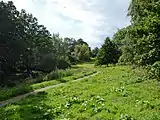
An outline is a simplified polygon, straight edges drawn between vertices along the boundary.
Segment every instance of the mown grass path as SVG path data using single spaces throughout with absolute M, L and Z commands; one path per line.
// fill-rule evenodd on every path
M 66 83 L 60 83 L 60 84 L 49 86 L 36 90 L 32 92 L 17 96 L 7 100 L 3 101 L 0 102 L 0 107 L 2 107 L 8 104 L 13 103 L 19 101 L 24 98 L 30 95 L 34 95 L 41 92 L 45 91 L 49 89 L 61 86 L 65 84 L 68 84 Z M 91 75 L 80 78 L 76 80 L 70 81 L 71 82 L 75 82 L 80 81 L 86 78 L 94 76 L 100 73 L 101 72 L 97 72 L 95 73 L 94 73 Z

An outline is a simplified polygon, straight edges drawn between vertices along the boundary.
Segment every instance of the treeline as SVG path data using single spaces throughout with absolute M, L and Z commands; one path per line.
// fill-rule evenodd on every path
M 81 39 L 76 40 L 73 38 L 62 38 L 57 34 L 51 34 L 45 26 L 39 24 L 37 19 L 33 15 L 28 13 L 24 10 L 18 11 L 12 2 L 10 1 L 6 3 L 2 1 L 0 3 L 0 86 L 4 86 L 11 82 L 23 80 L 28 77 L 34 77 L 38 76 L 39 72 L 48 73 L 57 69 L 63 69 L 70 68 L 71 64 L 75 64 L 80 61 L 89 61 L 91 54 L 91 50 L 88 44 Z
M 158 0 L 132 0 L 129 7 L 128 12 L 128 16 L 132 17 L 131 18 L 131 25 L 122 29 L 118 30 L 118 31 L 114 36 L 112 40 L 109 40 L 109 38 L 106 39 L 104 44 L 100 50 L 97 60 L 99 64 L 113 63 L 118 62 L 122 64 L 128 64 L 132 65 L 143 66 L 148 69 L 152 77 L 159 78 L 160 76 L 160 1 Z M 107 47 L 112 47 L 108 49 Z

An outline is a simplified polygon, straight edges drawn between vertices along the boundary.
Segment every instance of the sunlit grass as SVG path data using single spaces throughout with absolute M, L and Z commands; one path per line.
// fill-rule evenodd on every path
M 98 75 L 73 83 L 69 82 L 62 86 L 52 89 L 47 90 L 46 92 L 42 92 L 37 95 L 31 96 L 21 101 L 4 107 L 0 109 L 0 118 L 7 119 L 24 119 L 28 120 L 37 119 L 43 120 L 44 119 L 50 120 L 53 119 L 60 120 L 64 119 L 69 120 L 83 120 L 87 119 L 96 120 L 160 120 L 160 88 L 159 83 L 155 80 L 149 80 L 144 77 L 138 73 L 142 71 L 136 71 L 127 66 L 119 66 L 107 67 L 103 66 L 102 68 L 97 67 L 96 71 L 101 71 Z M 79 66 L 85 66 L 90 67 L 92 66 L 83 64 Z

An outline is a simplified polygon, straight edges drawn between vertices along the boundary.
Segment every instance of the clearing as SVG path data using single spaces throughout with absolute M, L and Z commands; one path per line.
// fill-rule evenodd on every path
M 109 67 L 103 66 L 101 67 L 97 67 L 96 70 L 100 72 L 98 75 L 86 78 L 81 81 L 64 83 L 64 85 L 41 92 L 36 95 L 31 95 L 18 102 L 6 105 L 0 109 L 0 120 L 11 120 L 24 120 L 50 120 L 54 119 L 65 120 L 73 119 L 77 120 L 83 120 L 87 119 L 96 120 L 154 120 L 160 120 L 160 85 L 156 80 L 152 80 L 146 79 L 141 69 L 133 69 L 128 66 L 113 66 Z M 88 68 L 88 71 L 95 69 L 94 66 L 93 64 L 83 64 L 76 67 L 84 67 Z

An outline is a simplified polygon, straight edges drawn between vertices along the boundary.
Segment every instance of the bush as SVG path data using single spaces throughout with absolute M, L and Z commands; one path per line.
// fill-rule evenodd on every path
M 44 72 L 47 72 L 48 73 L 56 69 L 57 64 L 57 60 L 52 56 L 50 55 L 46 55 L 46 57 L 45 55 L 41 61 L 40 65 L 40 69 Z
M 148 66 L 149 74 L 150 77 L 155 79 L 160 80 L 160 61 L 155 62 L 152 66 Z
M 57 68 L 60 69 L 66 69 L 71 67 L 70 63 L 69 63 L 65 60 L 60 60 L 59 59 Z
M 77 58 L 71 55 L 69 55 L 68 58 L 70 62 L 72 65 L 76 65 L 78 61 Z

